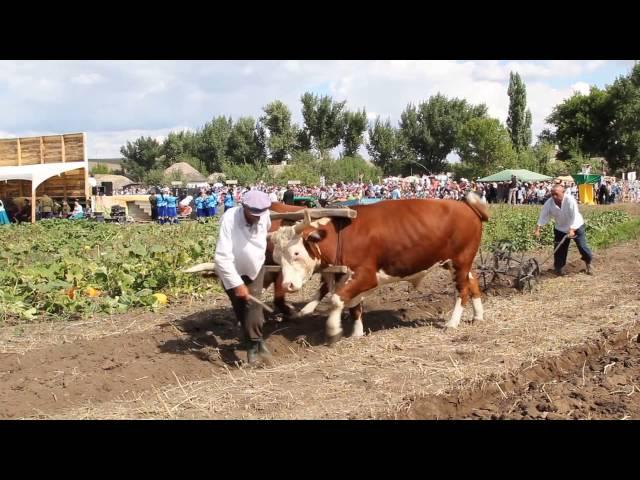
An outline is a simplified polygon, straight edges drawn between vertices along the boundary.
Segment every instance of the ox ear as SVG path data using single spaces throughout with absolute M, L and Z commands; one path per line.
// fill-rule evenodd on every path
M 319 242 L 325 238 L 327 234 L 325 230 L 314 230 L 308 234 L 306 238 L 307 241 L 314 242 Z

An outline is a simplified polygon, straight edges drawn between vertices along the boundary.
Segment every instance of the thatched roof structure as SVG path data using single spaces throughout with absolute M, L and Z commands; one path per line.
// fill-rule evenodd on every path
M 95 174 L 93 176 L 98 184 L 105 182 L 112 182 L 114 190 L 118 190 L 123 188 L 129 185 L 136 184 L 140 184 L 122 175 L 102 174 Z
M 175 172 L 179 173 L 189 182 L 206 182 L 207 180 L 205 176 L 203 175 L 191 165 L 185 162 L 179 162 L 168 167 L 164 172 L 165 175 L 170 175 Z

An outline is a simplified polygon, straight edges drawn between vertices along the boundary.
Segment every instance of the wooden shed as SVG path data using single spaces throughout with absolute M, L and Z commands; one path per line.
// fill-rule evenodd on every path
M 37 198 L 45 194 L 56 200 L 75 198 L 89 200 L 91 191 L 88 179 L 88 165 L 85 133 L 70 133 L 70 134 L 4 139 L 0 139 L 0 198 L 8 200 L 23 197 L 31 197 L 32 222 L 35 222 L 35 213 Z

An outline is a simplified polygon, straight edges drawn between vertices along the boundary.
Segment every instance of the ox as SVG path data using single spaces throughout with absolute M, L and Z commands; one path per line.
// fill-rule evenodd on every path
M 283 313 L 285 317 L 293 317 L 297 315 L 293 306 L 287 303 L 285 299 L 286 292 L 282 285 L 282 273 L 279 273 L 275 276 L 266 273 L 263 288 L 267 289 L 273 282 L 274 286 L 274 305 L 277 311 Z M 304 209 L 304 206 L 296 206 L 273 202 L 269 210 L 277 213 L 281 213 L 297 211 Z M 213 273 L 216 265 L 212 262 L 198 264 L 184 271 L 190 273 Z M 265 265 L 276 265 L 273 259 L 273 244 L 269 239 L 267 246 Z M 326 279 L 324 277 L 319 291 L 314 298 L 324 297 L 329 290 Z M 313 312 L 318 302 L 313 301 L 302 309 L 300 313 L 303 315 Z M 272 221 L 271 227 L 269 232 L 276 232 L 281 226 L 283 220 L 277 219 Z
M 406 280 L 417 287 L 429 268 L 436 264 L 452 270 L 457 290 L 454 309 L 446 327 L 454 328 L 458 327 L 470 290 L 473 300 L 474 320 L 483 320 L 483 310 L 478 283 L 470 270 L 481 241 L 482 223 L 489 219 L 488 209 L 475 194 L 467 194 L 463 201 L 445 200 L 417 200 L 413 199 L 385 201 L 370 205 L 354 206 L 358 216 L 353 219 L 323 218 L 314 222 L 304 221 L 290 227 L 285 226 L 270 235 L 274 248 L 273 259 L 282 266 L 283 288 L 290 293 L 299 290 L 319 266 L 342 265 L 349 267 L 353 274 L 347 281 L 337 287 L 331 298 L 332 308 L 326 324 L 326 332 L 329 342 L 334 341 L 342 335 L 341 314 L 346 305 L 354 322 L 354 336 L 363 336 L 362 314 L 364 294 L 381 285 Z M 321 299 L 321 291 L 302 313 L 310 313 Z

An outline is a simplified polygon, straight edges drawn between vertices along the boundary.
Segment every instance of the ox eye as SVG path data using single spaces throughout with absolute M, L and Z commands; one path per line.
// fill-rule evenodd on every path
M 299 254 L 299 252 L 295 252 L 294 255 L 294 256 L 298 256 Z

